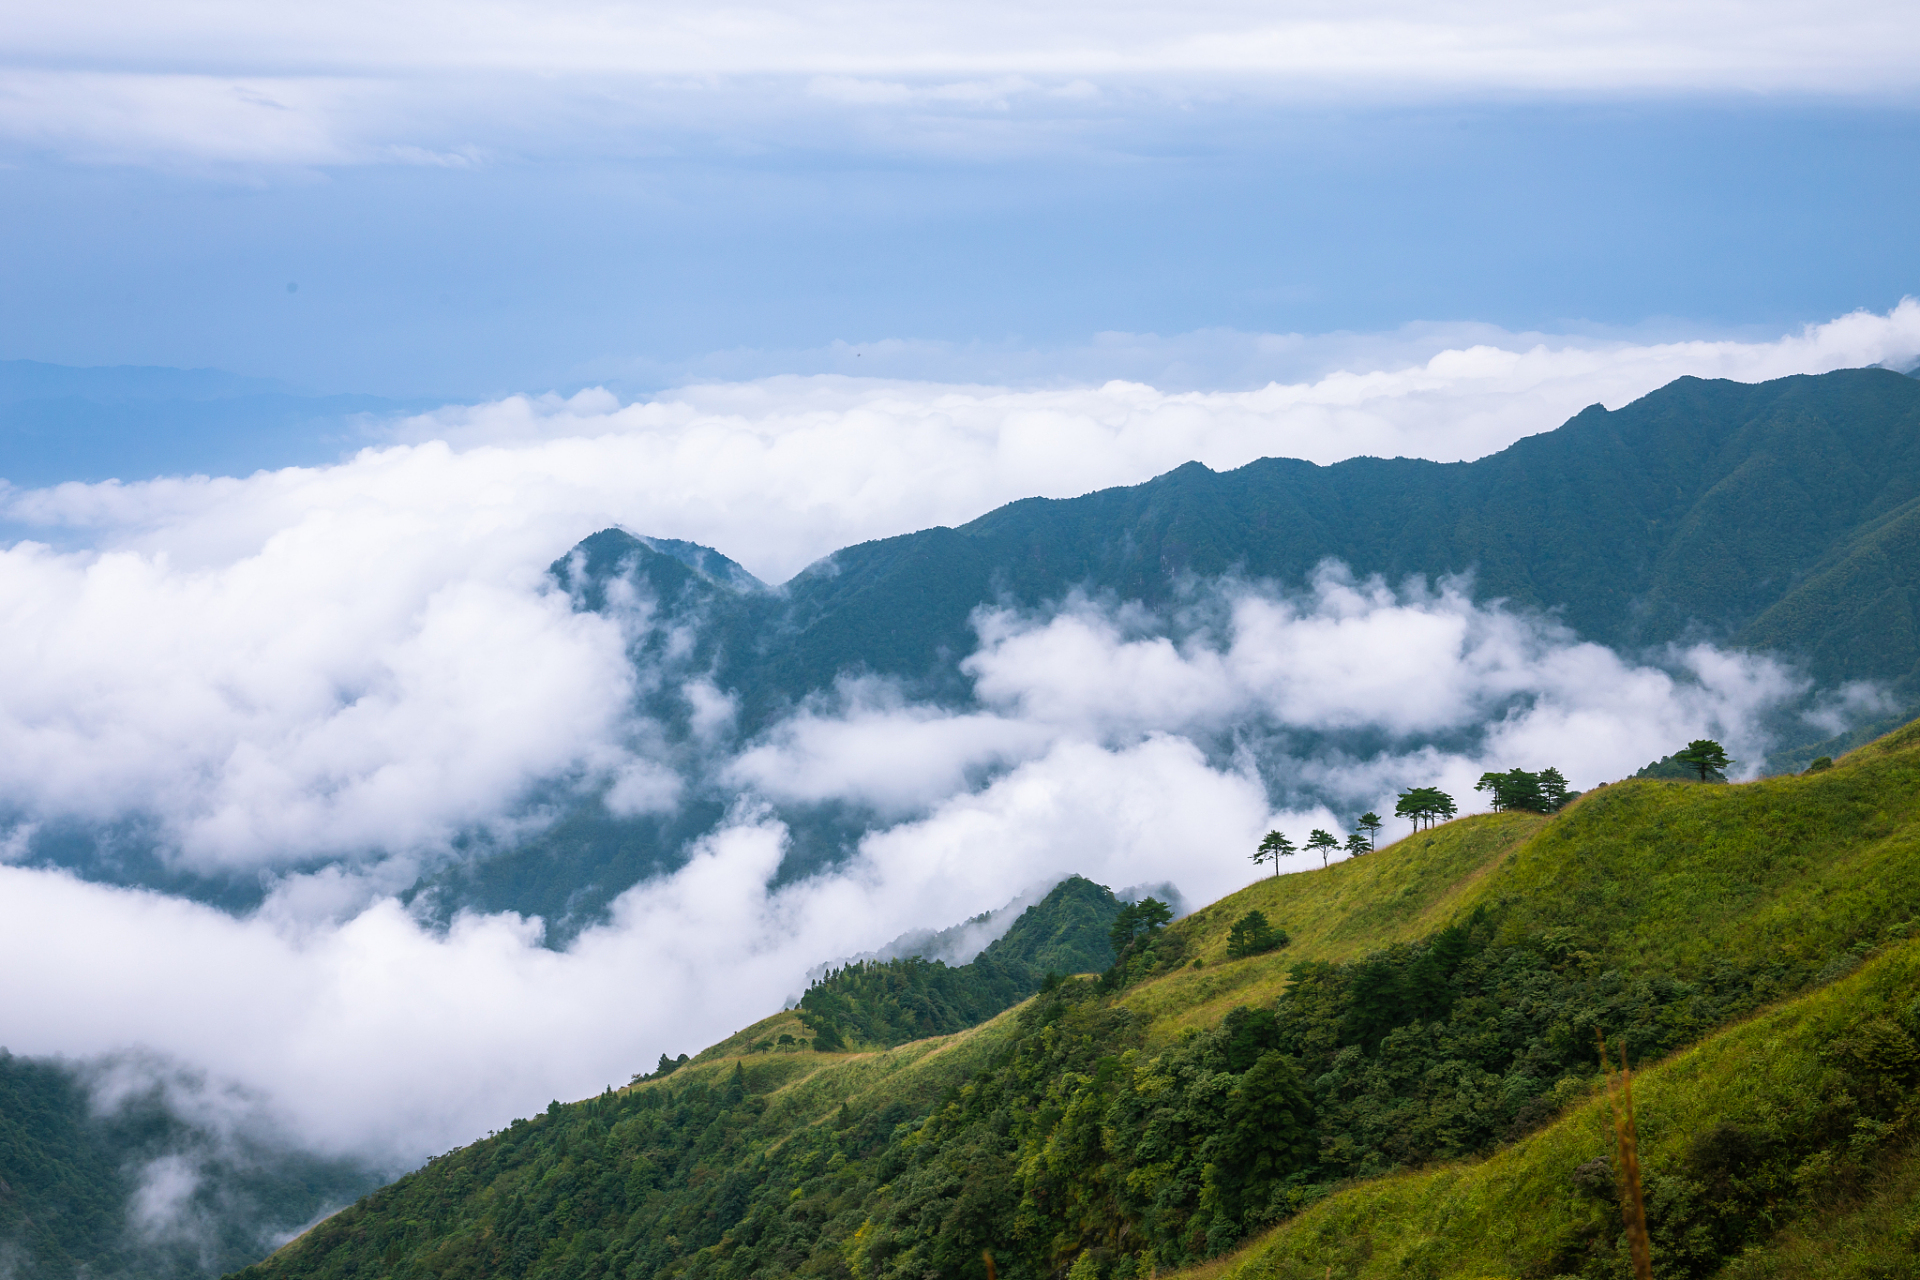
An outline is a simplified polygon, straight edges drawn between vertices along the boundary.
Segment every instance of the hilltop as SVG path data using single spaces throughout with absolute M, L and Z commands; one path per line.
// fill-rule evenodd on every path
M 977 1026 L 880 1050 L 755 1052 L 740 1037 L 669 1075 L 547 1112 L 441 1158 L 336 1216 L 243 1275 L 249 1279 L 340 1276 L 979 1277 L 987 1249 L 1005 1276 L 1116 1280 L 1187 1266 L 1211 1276 L 1614 1275 L 1621 1249 L 1595 1080 L 1595 1035 L 1624 1046 L 1636 1063 L 1658 1275 L 1709 1276 L 1742 1251 L 1742 1274 L 1799 1274 L 1817 1256 L 1831 1275 L 1884 1275 L 1920 1260 L 1920 1180 L 1912 1100 L 1920 1054 L 1920 725 L 1866 746 L 1823 772 L 1730 786 L 1647 779 L 1596 787 L 1555 817 L 1510 813 L 1460 819 L 1333 867 L 1262 880 L 1167 927 L 1137 934 L 1103 975 L 1067 979 Z M 1228 954 L 1235 925 L 1256 910 L 1287 933 L 1288 945 L 1240 959 Z M 1820 1252 L 1866 1221 L 1888 1224 L 1846 1261 Z

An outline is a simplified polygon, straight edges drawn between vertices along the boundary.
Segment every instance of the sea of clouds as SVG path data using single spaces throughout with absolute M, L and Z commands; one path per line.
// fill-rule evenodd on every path
M 1221 469 L 1268 455 L 1478 457 L 1599 402 L 1615 407 L 1683 373 L 1749 379 L 1920 359 L 1920 303 L 1762 342 L 1485 344 L 1243 392 L 1165 393 L 1140 383 L 1034 390 L 821 377 L 693 387 L 629 405 L 604 392 L 468 406 L 391 424 L 387 442 L 331 467 L 0 493 L 0 518 L 34 534 L 0 549 L 0 809 L 0 962 L 12 976 L 0 1004 L 11 1051 L 84 1057 L 139 1051 L 228 1083 L 303 1143 L 400 1166 L 646 1068 L 661 1051 L 693 1051 L 779 1008 L 817 964 L 980 914 L 1071 871 L 1117 886 L 1168 881 L 1201 904 L 1257 874 L 1246 856 L 1265 830 L 1340 829 L 1408 784 L 1438 783 L 1468 803 L 1482 769 L 1557 764 L 1579 788 L 1620 777 L 1693 736 L 1713 734 L 1750 768 L 1765 752 L 1768 717 L 1810 692 L 1788 663 L 1706 646 L 1624 655 L 1472 594 L 1471 581 L 1360 582 L 1332 564 L 1304 583 L 1198 582 L 1165 614 L 1074 595 L 1033 612 L 981 609 L 964 669 L 977 698 L 963 710 L 918 704 L 884 680 L 846 681 L 765 730 L 745 734 L 704 673 L 635 667 L 628 646 L 654 619 L 643 600 L 605 616 L 577 612 L 544 570 L 581 536 L 609 525 L 712 544 L 775 583 L 845 543 L 973 517 L 1006 500 L 1137 482 L 1194 458 Z M 619 896 L 607 919 L 552 949 L 537 920 L 467 913 L 438 930 L 395 896 L 477 829 L 507 841 L 536 828 L 556 793 L 659 810 L 693 787 L 722 788 L 732 808 L 672 872 Z M 41 826 L 144 822 L 181 869 L 261 878 L 267 900 L 245 915 L 21 862 Z M 781 880 L 786 806 L 857 804 L 874 822 L 848 861 L 802 880 Z M 674 679 L 696 714 L 698 752 L 671 755 L 633 709 L 637 690 Z M 1872 707 L 1872 690 L 1827 691 L 1823 725 Z

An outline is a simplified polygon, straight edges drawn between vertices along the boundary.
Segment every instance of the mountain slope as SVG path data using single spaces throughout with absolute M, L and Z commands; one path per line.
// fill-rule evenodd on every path
M 246 1276 L 737 1276 L 978 1277 L 983 1248 L 1016 1280 L 1064 1272 L 1113 1280 L 1200 1261 L 1259 1237 L 1233 1264 L 1250 1277 L 1342 1266 L 1351 1274 L 1612 1275 L 1619 1219 L 1572 1174 L 1599 1154 L 1592 1041 L 1602 1031 L 1644 1065 L 1647 1168 L 1663 1275 L 1707 1275 L 1739 1250 L 1821 1238 L 1913 1159 L 1912 1085 L 1920 1055 L 1920 727 L 1868 746 L 1823 773 L 1725 787 L 1643 779 L 1595 789 L 1555 818 L 1508 814 L 1462 819 L 1334 867 L 1261 881 L 1135 944 L 1103 979 L 1067 982 L 973 1030 L 876 1053 L 710 1053 L 667 1078 L 548 1113 L 437 1161 L 321 1225 Z M 1225 949 L 1233 923 L 1256 908 L 1293 936 L 1285 950 L 1233 961 Z

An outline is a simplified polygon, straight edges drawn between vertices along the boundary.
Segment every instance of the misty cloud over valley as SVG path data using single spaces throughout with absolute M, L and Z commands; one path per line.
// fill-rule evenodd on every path
M 564 402 L 506 401 L 400 423 L 396 441 L 329 467 L 6 492 L 4 518 L 33 533 L 0 551 L 0 742 L 5 744 L 4 947 L 11 1051 L 89 1061 L 152 1087 L 191 1077 L 203 1136 L 246 1122 L 307 1153 L 389 1171 L 723 1037 L 793 998 L 818 966 L 989 911 L 1075 872 L 1115 887 L 1164 883 L 1204 903 L 1258 874 L 1247 857 L 1267 829 L 1347 831 L 1407 786 L 1440 785 L 1473 808 L 1482 770 L 1556 765 L 1578 789 L 1620 778 L 1697 735 L 1720 738 L 1750 777 L 1773 750 L 1839 733 L 1904 705 L 1899 670 L 1867 675 L 1790 640 L 1757 644 L 1766 598 L 1698 605 L 1682 557 L 1648 563 L 1629 597 L 1557 598 L 1505 563 L 1370 544 L 1366 529 L 1442 527 L 1392 504 L 1453 501 L 1504 511 L 1477 479 L 1639 422 L 1624 405 L 1679 372 L 1815 370 L 1920 357 L 1920 313 L 1910 304 L 1754 347 L 1443 352 L 1419 368 L 1340 374 L 1308 386 L 1173 396 L 1134 386 L 1042 393 L 821 379 L 707 388 L 632 406 L 589 393 Z M 141 1176 L 154 1221 L 186 1221 L 206 1145 L 163 1151 Z M 1272 454 L 1479 456 L 1546 429 L 1597 399 L 1616 409 L 1464 469 L 1421 462 L 1247 465 Z M 1148 481 L 1073 502 L 1022 502 L 952 531 L 1004 501 Z

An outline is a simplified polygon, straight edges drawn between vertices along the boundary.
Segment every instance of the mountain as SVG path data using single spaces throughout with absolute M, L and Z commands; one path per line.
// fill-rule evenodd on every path
M 555 562 L 551 573 L 583 610 L 614 611 L 644 598 L 664 621 L 635 646 L 635 661 L 658 674 L 639 709 L 666 728 L 668 758 L 696 778 L 703 769 L 683 682 L 699 678 L 730 698 L 737 738 L 750 740 L 849 673 L 894 678 L 908 696 L 956 708 L 971 704 L 974 688 L 959 664 L 978 645 L 971 619 L 981 605 L 1040 606 L 1076 591 L 1167 610 L 1195 580 L 1235 575 L 1298 587 L 1328 557 L 1390 580 L 1472 573 L 1474 596 L 1556 614 L 1584 638 L 1627 649 L 1700 639 L 1773 651 L 1801 663 L 1824 689 L 1862 680 L 1882 683 L 1901 712 L 1883 730 L 1920 708 L 1920 381 L 1883 369 L 1857 369 L 1751 384 L 1683 378 L 1617 411 L 1591 406 L 1561 427 L 1471 463 L 1359 458 L 1328 466 L 1270 458 L 1221 474 L 1193 462 L 1146 483 L 1070 499 L 1017 501 L 958 528 L 937 528 L 845 548 L 772 590 L 712 549 L 606 529 Z M 449 912 L 462 905 L 542 915 L 563 939 L 628 886 L 675 863 L 680 848 L 719 821 L 734 792 L 694 785 L 675 813 L 618 819 L 596 804 L 576 805 L 543 834 L 513 849 L 483 850 L 420 886 Z M 793 847 L 782 876 L 795 877 L 844 858 L 875 819 L 860 808 L 831 805 L 785 807 Z M 1838 740 L 1803 750 L 1789 737 L 1779 768 L 1855 744 Z
M 1499 813 L 1460 819 L 1332 867 L 1265 880 L 1133 941 L 1104 974 L 1063 981 L 975 1028 L 876 1051 L 823 1053 L 767 1036 L 785 1013 L 703 1053 L 670 1075 L 548 1111 L 444 1157 L 366 1198 L 239 1275 L 249 1280 L 360 1276 L 621 1277 L 686 1280 L 820 1276 L 862 1280 L 983 1276 L 983 1251 L 1010 1280 L 1120 1280 L 1204 1265 L 1203 1276 L 1563 1276 L 1625 1275 L 1609 1106 L 1596 1066 L 1598 1036 L 1630 1059 L 1656 1275 L 1706 1277 L 1739 1257 L 1743 1274 L 1869 1276 L 1910 1274 L 1920 1257 L 1920 1149 L 1913 1126 L 1920 1073 L 1920 726 L 1909 727 L 1812 774 L 1725 786 L 1643 778 L 1595 787 L 1554 817 Z M 1227 951 L 1234 925 L 1256 910 L 1292 937 L 1287 948 L 1236 960 Z
M 1024 499 L 955 529 L 940 528 L 848 547 L 788 583 L 780 598 L 747 601 L 724 654 L 722 687 L 741 689 L 752 707 L 800 697 L 854 668 L 951 687 L 954 662 L 973 648 L 970 611 L 995 599 L 1033 606 L 1080 587 L 1154 605 L 1171 601 L 1185 576 L 1241 575 L 1297 584 L 1327 557 L 1342 560 L 1361 576 L 1475 574 L 1476 596 L 1559 613 L 1585 638 L 1620 647 L 1700 635 L 1804 656 L 1818 680 L 1880 679 L 1920 699 L 1920 603 L 1907 594 L 1920 528 L 1920 381 L 1884 369 L 1858 369 L 1751 384 L 1683 378 L 1615 412 L 1594 405 L 1560 427 L 1472 463 L 1356 458 L 1329 466 L 1267 458 L 1223 474 L 1192 462 L 1148 483 L 1067 500 Z

